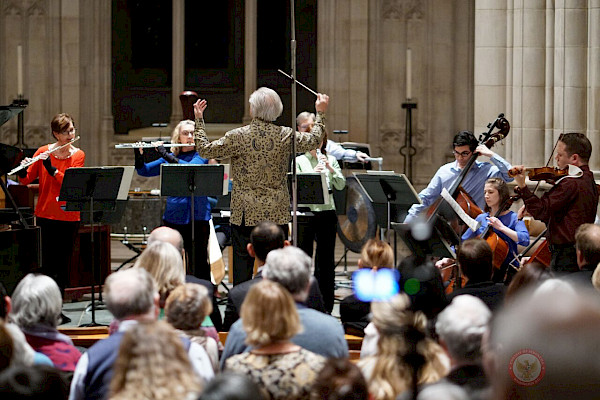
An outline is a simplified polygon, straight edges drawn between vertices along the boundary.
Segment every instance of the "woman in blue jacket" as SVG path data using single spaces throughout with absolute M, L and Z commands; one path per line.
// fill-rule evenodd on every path
M 145 177 L 156 176 L 160 174 L 160 165 L 167 163 L 190 164 L 208 164 L 208 160 L 199 156 L 195 149 L 194 139 L 193 135 L 195 124 L 192 120 L 184 120 L 177 125 L 172 133 L 171 142 L 176 143 L 189 144 L 191 146 L 173 147 L 170 154 L 162 144 L 155 148 L 162 158 L 145 164 L 140 149 L 135 149 L 135 167 L 138 174 Z M 211 208 L 208 197 L 204 196 L 194 197 L 195 266 L 189 268 L 196 277 L 210 281 L 210 267 L 208 261 L 207 249 L 210 230 L 209 223 L 211 216 Z M 192 253 L 192 234 L 190 197 L 180 197 L 172 196 L 167 198 L 166 206 L 163 218 L 163 224 L 180 232 L 183 237 L 185 250 L 189 258 Z

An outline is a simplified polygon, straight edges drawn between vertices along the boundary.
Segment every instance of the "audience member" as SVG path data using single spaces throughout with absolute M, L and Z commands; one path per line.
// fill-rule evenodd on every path
M 219 350 L 217 341 L 213 338 L 208 336 L 201 326 L 206 316 L 212 312 L 212 306 L 208 297 L 208 293 L 205 287 L 192 283 L 186 283 L 175 288 L 168 296 L 165 307 L 165 315 L 168 322 L 182 335 L 194 342 L 204 347 L 211 360 L 214 371 L 218 371 L 218 362 Z
M 507 304 L 515 299 L 519 294 L 528 289 L 531 289 L 537 286 L 546 280 L 552 278 L 553 276 L 552 272 L 544 265 L 538 262 L 532 262 L 522 266 L 520 270 L 515 274 L 506 290 L 504 298 L 504 304 Z
M 287 246 L 282 249 L 272 250 L 267 257 L 267 263 L 263 273 L 264 280 L 270 280 L 281 284 L 293 297 L 303 330 L 290 339 L 293 343 L 305 349 L 328 358 L 332 357 L 339 358 L 348 357 L 348 347 L 341 324 L 334 317 L 309 308 L 303 304 L 308 294 L 310 279 L 311 258 L 298 248 L 293 246 Z M 233 355 L 251 350 L 252 345 L 246 341 L 246 334 L 242 324 L 244 322 L 240 320 L 233 324 L 227 338 L 221 360 L 222 368 L 227 359 Z
M 553 280 L 548 280 L 532 296 L 521 296 L 497 315 L 492 324 L 489 351 L 493 356 L 493 362 L 486 363 L 493 390 L 493 399 L 524 399 L 533 400 L 575 399 L 582 400 L 600 398 L 600 386 L 597 381 L 600 374 L 600 360 L 595 356 L 600 346 L 600 299 L 597 293 L 591 293 L 589 289 L 557 291 L 551 288 Z
M 239 319 L 239 311 L 247 293 L 251 286 L 262 280 L 262 274 L 267 255 L 273 250 L 282 248 L 290 244 L 279 225 L 267 221 L 261 223 L 254 228 L 250 235 L 250 242 L 247 246 L 247 250 L 250 255 L 255 258 L 258 267 L 256 275 L 251 280 L 243 282 L 233 287 L 229 292 L 224 316 L 223 329 L 226 331 L 230 330 L 232 324 Z M 311 275 L 311 282 L 309 295 L 306 301 L 307 306 L 318 311 L 325 312 L 325 308 L 319 287 L 315 279 Z
M 427 319 L 421 311 L 414 312 L 409 310 L 410 300 L 406 294 L 398 294 L 388 301 L 373 302 L 371 306 L 373 317 L 372 322 L 367 328 L 373 327 L 377 332 L 377 354 L 361 358 L 358 365 L 366 378 L 371 396 L 376 400 L 393 400 L 404 391 L 416 390 L 417 386 L 422 384 L 436 382 L 447 374 L 449 361 L 440 345 L 426 336 L 426 329 Z
M 206 385 L 198 400 L 264 400 L 266 399 L 260 388 L 247 375 L 231 372 L 223 372 L 218 375 Z
M 15 352 L 13 343 L 13 339 L 8 331 L 5 327 L 5 323 L 0 318 L 0 371 L 3 371 L 11 365 L 13 359 L 13 355 Z
M 479 298 L 489 307 L 492 312 L 499 308 L 502 304 L 505 290 L 505 286 L 500 283 L 497 284 L 492 281 L 493 267 L 493 253 L 488 243 L 484 240 L 480 238 L 473 238 L 464 241 L 459 247 L 457 253 L 457 261 L 461 270 L 463 275 L 467 278 L 467 282 L 464 287 L 453 291 L 448 297 L 450 302 L 454 297 L 464 294 L 469 294 Z
M 107 308 L 119 322 L 118 332 L 114 333 L 107 338 L 97 342 L 84 353 L 77 365 L 71 385 L 70 400 L 91 399 L 103 399 L 107 397 L 110 383 L 113 373 L 113 368 L 124 334 L 139 322 L 156 320 L 159 312 L 159 295 L 157 291 L 156 284 L 149 273 L 141 268 L 132 268 L 111 274 L 105 281 L 104 290 L 104 297 Z M 186 339 L 182 339 L 195 372 L 198 376 L 206 381 L 210 380 L 214 375 L 209 357 L 201 346 Z M 156 365 L 155 368 L 168 368 L 168 365 Z
M 166 226 L 162 226 L 154 229 L 148 237 L 148 246 L 155 242 L 164 242 L 172 244 L 179 252 L 181 254 L 184 265 L 184 271 L 187 264 L 187 258 L 186 251 L 184 247 L 184 239 L 180 232 L 175 229 Z M 212 331 L 209 326 L 205 326 L 208 333 L 221 345 L 218 339 L 217 331 L 223 330 L 222 319 L 218 306 L 216 296 L 214 295 L 216 288 L 210 281 L 198 278 L 193 275 L 187 274 L 185 276 L 185 282 L 192 283 L 196 283 L 206 287 L 211 302 L 213 306 L 213 310 L 210 316 L 210 318 L 215 329 L 214 336 Z
M 201 388 L 200 382 L 197 376 L 193 373 L 190 362 L 183 345 L 177 334 L 171 326 L 162 321 L 144 321 L 135 325 L 123 335 L 118 354 L 114 367 L 114 372 L 110 385 L 110 400 L 163 400 L 196 398 Z
M 600 291 L 600 268 L 597 266 L 594 271 L 592 275 L 591 281 L 593 286 L 596 291 Z M 600 264 L 598 264 L 599 265 L 600 267 Z
M 600 261 L 600 226 L 595 224 L 583 224 L 576 229 L 575 238 L 575 245 L 577 260 L 579 271 L 564 276 L 564 278 L 570 282 L 585 286 L 589 288 L 592 287 L 592 275 L 597 266 Z
M 359 300 L 355 293 L 344 298 L 340 303 L 340 316 L 346 333 L 359 336 L 364 336 L 364 328 L 369 324 L 370 306 L 371 302 L 366 302 Z M 382 268 L 394 268 L 394 255 L 391 246 L 387 243 L 378 239 L 369 239 L 362 248 L 358 264 L 359 268 L 371 269 L 375 271 Z
M 9 368 L 0 373 L 0 397 L 4 400 L 66 400 L 69 394 L 69 386 L 62 373 L 53 367 L 46 365 L 34 365 L 30 366 L 18 365 Z
M 331 358 L 326 361 L 324 366 L 313 385 L 311 392 L 311 399 L 316 400 L 369 400 L 369 394 L 366 381 L 359 368 L 348 359 L 336 358 Z
M 20 328 L 25 335 L 28 343 L 34 350 L 44 354 L 49 357 L 55 367 L 63 371 L 73 371 L 82 353 L 74 346 L 72 340 L 67 336 L 58 332 L 57 327 L 61 321 L 62 299 L 60 289 L 53 279 L 44 275 L 37 275 L 29 273 L 21 280 L 15 289 L 12 298 L 12 307 L 9 318 Z
M 12 363 L 22 365 L 29 366 L 35 364 L 42 364 L 52 366 L 54 365 L 50 359 L 44 354 L 34 351 L 32 347 L 28 344 L 25 336 L 18 326 L 10 321 L 8 318 L 12 307 L 12 302 L 6 291 L 4 286 L 0 281 L 0 319 L 4 319 L 4 325 L 13 340 L 14 353 L 13 354 Z
M 405 258 L 399 263 L 398 268 L 400 275 L 400 285 L 401 291 L 405 292 L 410 298 L 410 310 L 423 312 L 429 320 L 434 320 L 437 315 L 447 305 L 447 301 L 443 281 L 439 270 L 430 260 L 423 260 L 418 257 L 413 255 Z
M 308 399 L 310 388 L 323 366 L 325 358 L 299 346 L 290 340 L 295 335 L 303 329 L 292 296 L 282 285 L 265 279 L 251 288 L 242 307 L 241 313 L 243 328 L 247 335 L 246 343 L 254 348 L 248 352 L 231 356 L 225 363 L 225 369 L 246 374 L 264 390 L 268 393 L 268 398 L 275 400 Z
M 486 332 L 488 324 L 491 318 L 491 313 L 488 307 L 479 299 L 470 295 L 462 295 L 454 298 L 450 304 L 439 314 L 435 325 L 441 346 L 445 349 L 451 363 L 451 370 L 443 381 L 460 386 L 469 394 L 469 398 L 475 400 L 483 400 L 489 398 L 489 384 L 483 367 L 481 346 L 483 334 Z

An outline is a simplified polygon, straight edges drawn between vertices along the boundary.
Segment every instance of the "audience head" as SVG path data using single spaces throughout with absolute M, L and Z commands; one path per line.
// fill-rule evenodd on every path
M 173 245 L 163 242 L 154 242 L 146 248 L 138 258 L 132 268 L 142 268 L 149 272 L 152 277 L 156 282 L 162 303 L 163 303 L 171 290 L 185 282 L 185 273 L 181 255 Z
M 358 366 L 357 366 L 349 360 L 344 358 L 328 358 L 313 385 L 311 392 L 311 399 L 316 400 L 369 400 L 369 394 L 366 381 Z
M 492 324 L 490 344 L 494 357 L 493 365 L 485 364 L 493 369 L 488 374 L 491 378 L 495 399 L 566 399 L 570 398 L 583 399 L 597 399 L 599 395 L 598 380 L 600 373 L 600 361 L 595 355 L 600 347 L 600 299 L 597 293 L 590 293 L 583 287 L 576 291 L 536 291 L 535 296 L 521 296 L 496 316 Z
M 473 364 L 481 362 L 481 341 L 491 317 L 491 311 L 480 299 L 470 295 L 461 295 L 454 298 L 452 302 L 438 315 L 437 321 L 435 327 L 441 343 L 446 349 L 451 359 L 453 365 Z
M 288 243 L 285 234 L 279 225 L 269 221 L 265 221 L 256 226 L 252 231 L 250 235 L 250 242 L 248 246 L 248 251 L 253 254 L 260 261 L 265 262 L 267 255 L 273 250 L 282 248 Z
M 414 312 L 409 309 L 410 301 L 406 294 L 398 294 L 388 301 L 376 302 L 371 302 L 372 322 L 379 334 L 377 346 L 377 359 L 369 383 L 369 392 L 376 398 L 395 398 L 399 394 L 420 384 L 439 380 L 448 371 L 439 356 L 443 354 L 443 349 L 426 335 L 426 328 L 427 320 L 424 314 L 420 312 Z
M 69 395 L 69 385 L 59 370 L 47 365 L 37 365 L 25 366 L 19 365 L 17 366 L 12 366 L 0 373 L 0 397 L 4 400 L 45 400 L 49 399 L 58 400 L 66 400 Z
M 315 122 L 316 117 L 314 113 L 310 113 L 310 112 L 305 111 L 298 114 L 298 115 L 296 119 L 297 126 L 297 130 L 300 132 L 310 132 Z
M 445 290 L 439 269 L 430 260 L 423 260 L 415 256 L 405 257 L 399 264 L 398 269 L 400 276 L 400 288 L 410 297 L 411 303 L 411 309 L 414 311 L 422 311 L 429 319 L 433 319 L 447 304 Z
M 467 277 L 470 282 L 482 282 L 491 280 L 493 269 L 493 254 L 489 244 L 484 240 L 480 238 L 473 238 L 464 241 L 459 247 L 457 253 L 457 261 L 463 274 Z
M 478 144 L 478 142 L 473 133 L 469 131 L 461 131 L 455 135 L 453 141 L 453 148 L 464 146 L 468 146 L 471 152 L 475 151 Z
M 595 224 L 591 224 L 582 224 L 577 230 L 575 236 L 577 256 L 577 260 L 580 267 L 587 264 L 595 266 L 600 262 L 600 226 Z
M 507 288 L 504 299 L 505 303 L 513 301 L 516 296 L 528 289 L 532 289 L 546 280 L 552 278 L 552 272 L 544 265 L 538 262 L 532 262 L 522 266 L 520 270 L 515 274 Z
M 11 301 L 3 284 L 0 281 L 0 318 L 5 320 L 10 311 L 11 305 Z
M 247 376 L 237 373 L 227 371 L 219 374 L 207 384 L 198 400 L 262 400 L 266 398 L 258 385 Z
M 430 385 L 425 385 L 419 392 L 416 400 L 469 400 L 480 397 L 471 397 L 461 386 L 448 382 L 441 381 Z M 397 400 L 403 400 L 403 398 Z
M 2 371 L 9 367 L 13 359 L 14 347 L 13 340 L 9 332 L 6 328 L 4 322 L 0 319 L 0 371 Z
M 184 246 L 184 241 L 182 236 L 180 232 L 172 228 L 164 226 L 162 226 L 154 229 L 148 237 L 148 241 L 147 245 L 149 246 L 155 242 L 164 242 L 169 243 L 175 247 L 182 255 L 185 253 Z
M 564 133 L 559 136 L 559 146 L 562 142 L 567 157 L 571 157 L 574 155 L 578 155 L 576 164 L 583 165 L 587 165 L 591 156 L 592 150 L 592 145 L 589 139 L 583 133 Z
M 274 90 L 266 87 L 261 87 L 252 93 L 249 99 L 250 109 L 250 115 L 254 118 L 258 118 L 268 122 L 275 121 L 281 114 L 283 110 L 283 105 L 279 96 Z
M 206 316 L 210 315 L 213 309 L 208 290 L 202 285 L 191 283 L 186 283 L 175 288 L 169 295 L 166 301 L 165 310 L 166 319 L 174 328 L 186 331 L 199 329 Z
M 369 239 L 362 248 L 358 264 L 362 268 L 394 268 L 394 257 L 393 250 L 389 244 L 379 239 L 373 238 L 375 239 Z
M 288 340 L 301 331 L 301 325 L 294 300 L 287 290 L 281 284 L 268 280 L 263 280 L 251 287 L 241 307 L 241 316 L 244 329 L 247 335 L 246 343 L 252 346 L 261 346 L 275 342 Z
M 132 269 L 123 270 L 110 274 L 105 281 L 104 290 L 104 300 L 107 308 L 117 320 L 122 320 L 130 318 L 136 319 L 146 317 L 153 318 L 157 315 L 158 309 L 158 295 L 156 284 L 151 276 L 146 270 L 139 268 L 130 268 Z
M 281 249 L 277 249 L 270 252 L 267 257 L 265 270 L 263 272 L 263 278 L 279 283 L 291 294 L 296 301 L 305 301 L 308 294 L 310 279 L 310 271 L 312 263 L 311 259 L 305 252 L 298 248 L 293 246 L 288 246 Z
M 22 328 L 31 328 L 37 325 L 41 325 L 52 328 L 56 328 L 61 323 L 62 297 L 59 287 L 53 279 L 45 275 L 34 274 L 30 273 L 25 276 L 19 283 L 15 289 L 12 298 L 12 308 L 10 316 L 10 320 Z
M 186 351 L 178 334 L 166 323 L 162 321 L 152 321 L 138 323 L 125 332 L 120 345 L 118 355 L 114 365 L 114 374 L 110 385 L 111 399 L 182 399 L 189 398 L 191 394 L 197 394 L 201 388 L 200 383 L 194 372 Z
M 598 291 L 600 292 L 600 268 L 597 266 L 600 266 L 600 264 L 598 264 L 595 269 L 592 275 L 592 279 L 591 277 L 593 287 Z

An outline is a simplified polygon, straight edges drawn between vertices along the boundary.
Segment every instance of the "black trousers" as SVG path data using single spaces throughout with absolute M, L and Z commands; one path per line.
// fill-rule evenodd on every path
M 42 254 L 42 264 L 40 272 L 50 277 L 55 280 L 63 294 L 65 289 L 69 283 L 69 273 L 71 269 L 71 262 L 74 244 L 77 238 L 80 222 L 78 221 L 62 221 L 36 217 L 36 225 L 41 228 Z
M 299 247 L 304 251 L 312 258 L 313 254 L 313 243 L 316 242 L 315 263 L 315 270 L 314 275 L 318 282 L 323 298 L 326 311 L 331 312 L 333 308 L 334 301 L 335 279 L 335 248 L 337 229 L 337 216 L 335 210 L 329 210 L 327 211 L 315 212 L 313 217 L 306 223 L 298 224 L 298 237 Z
M 255 226 L 248 226 L 231 224 L 231 235 L 233 251 L 233 286 L 252 279 L 254 263 L 254 258 L 250 256 L 247 250 L 247 244 L 250 243 L 250 235 Z M 288 225 L 279 225 L 287 236 L 289 232 Z M 242 219 L 242 225 L 244 222 Z
M 184 247 L 186 251 L 189 262 L 189 273 L 199 278 L 210 281 L 210 266 L 208 260 L 208 243 L 210 232 L 210 228 L 209 221 L 194 221 L 195 251 L 195 265 L 192 265 L 192 224 L 187 224 L 183 225 L 170 223 L 163 220 L 164 225 L 179 231 L 183 238 L 184 242 Z

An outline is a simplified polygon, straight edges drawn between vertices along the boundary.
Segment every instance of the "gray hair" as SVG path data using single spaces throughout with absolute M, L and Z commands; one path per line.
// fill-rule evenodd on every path
M 316 118 L 315 114 L 307 111 L 306 111 L 299 113 L 296 119 L 296 123 L 299 127 L 302 123 L 303 122 L 310 118 L 314 119 L 313 120 L 313 122 Z
M 172 244 L 182 254 L 184 247 L 184 240 L 180 232 L 172 228 L 164 226 L 155 228 L 148 237 L 147 242 L 147 246 L 149 246 L 155 242 L 166 242 Z
M 150 274 L 144 268 L 133 268 L 113 273 L 107 277 L 104 287 L 104 298 L 107 308 L 118 321 L 129 316 L 138 316 L 143 315 L 151 311 L 154 305 L 154 300 L 157 293 L 156 284 Z
M 283 105 L 279 96 L 274 90 L 266 87 L 261 87 L 252 93 L 249 99 L 250 109 L 251 116 L 270 122 L 275 121 L 281 114 L 283 110 Z
M 39 324 L 55 328 L 61 323 L 62 297 L 59 287 L 53 279 L 45 275 L 34 274 L 30 273 L 23 278 L 16 287 L 12 297 L 12 310 L 9 318 L 21 328 L 28 328 Z
M 488 307 L 478 298 L 471 295 L 460 295 L 453 299 L 450 305 L 447 306 L 438 316 L 435 327 L 440 339 L 444 341 L 452 358 L 457 361 L 477 361 L 481 359 L 481 344 L 482 338 L 486 330 L 492 314 Z
M 305 292 L 310 280 L 310 273 L 312 262 L 311 258 L 305 252 L 298 248 L 293 246 L 288 246 L 281 249 L 272 250 L 267 256 L 266 264 L 263 270 L 263 278 L 279 283 L 284 287 L 295 297 Z

